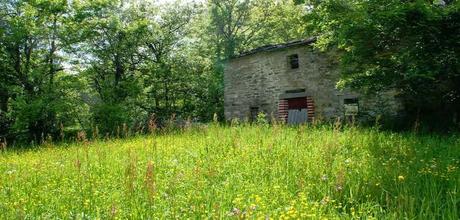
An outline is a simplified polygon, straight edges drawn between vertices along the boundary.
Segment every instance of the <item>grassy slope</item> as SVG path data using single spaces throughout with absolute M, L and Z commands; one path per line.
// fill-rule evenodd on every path
M 9 152 L 0 154 L 0 219 L 10 219 L 27 217 L 38 218 L 159 218 L 204 218 L 256 217 L 287 218 L 317 218 L 321 216 L 331 218 L 351 218 L 359 216 L 400 219 L 404 217 L 414 217 L 432 219 L 459 219 L 460 157 L 460 138 L 387 133 L 369 129 L 348 128 L 338 131 L 328 127 L 311 128 L 305 127 L 296 128 L 255 126 L 221 127 L 210 126 L 174 134 L 90 143 L 70 146 L 50 146 L 27 152 Z

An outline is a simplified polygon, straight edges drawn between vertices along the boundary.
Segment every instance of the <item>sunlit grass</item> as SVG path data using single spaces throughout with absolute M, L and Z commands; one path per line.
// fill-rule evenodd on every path
M 400 218 L 459 219 L 460 155 L 460 138 L 456 136 L 432 136 L 383 132 L 376 129 L 317 127 L 252 126 L 246 125 L 228 127 L 210 126 L 159 135 L 153 135 L 122 140 L 88 142 L 65 146 L 50 145 L 25 152 L 11 151 L 0 153 L 0 219 L 34 218 L 51 219 L 58 218 L 97 219 L 206 218 L 316 219 L 323 217 L 332 219 L 365 218 Z

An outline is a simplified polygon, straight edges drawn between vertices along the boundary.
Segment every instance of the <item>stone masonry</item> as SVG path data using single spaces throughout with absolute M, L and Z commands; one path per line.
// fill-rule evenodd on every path
M 314 38 L 285 44 L 266 46 L 244 53 L 237 57 L 230 59 L 226 65 L 224 73 L 225 96 L 224 98 L 225 116 L 228 121 L 237 118 L 241 120 L 249 119 L 254 116 L 254 111 L 262 112 L 282 120 L 287 120 L 287 99 L 305 97 L 309 113 L 309 122 L 315 118 L 331 119 L 345 116 L 344 104 L 345 100 L 358 100 L 359 106 L 359 115 L 378 115 L 382 110 L 396 112 L 400 107 L 399 103 L 394 97 L 394 93 L 390 93 L 372 97 L 366 97 L 346 89 L 342 90 L 336 89 L 336 85 L 339 79 L 339 72 L 337 60 L 330 54 L 320 52 L 313 48 Z M 298 68 L 293 68 L 289 58 L 296 54 L 298 58 Z

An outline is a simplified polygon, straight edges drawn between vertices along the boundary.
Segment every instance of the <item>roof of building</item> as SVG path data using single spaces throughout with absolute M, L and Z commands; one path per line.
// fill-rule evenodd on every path
M 315 42 L 316 42 L 317 37 L 312 37 L 310 38 L 301 40 L 291 41 L 286 43 L 271 45 L 267 45 L 250 50 L 239 54 L 240 55 L 236 55 L 232 58 L 238 58 L 254 54 L 261 52 L 272 51 L 283 49 L 296 46 L 309 45 Z

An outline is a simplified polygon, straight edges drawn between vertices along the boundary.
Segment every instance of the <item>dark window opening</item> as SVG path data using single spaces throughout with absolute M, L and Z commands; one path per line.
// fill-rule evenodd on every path
M 291 69 L 298 69 L 299 67 L 299 58 L 298 54 L 293 54 L 295 55 L 291 55 L 288 57 L 289 61 L 289 62 Z
M 252 121 L 256 121 L 257 117 L 259 113 L 259 107 L 251 107 L 250 110 L 250 120 Z
M 287 93 L 304 93 L 307 91 L 304 89 L 296 89 L 294 90 L 289 90 L 285 92 Z
M 344 99 L 344 104 L 358 104 L 358 99 L 356 98 L 347 98 L 349 99 Z
M 344 99 L 344 103 L 345 113 L 346 116 L 355 116 L 359 113 L 359 109 L 358 98 L 347 98 L 349 99 Z

